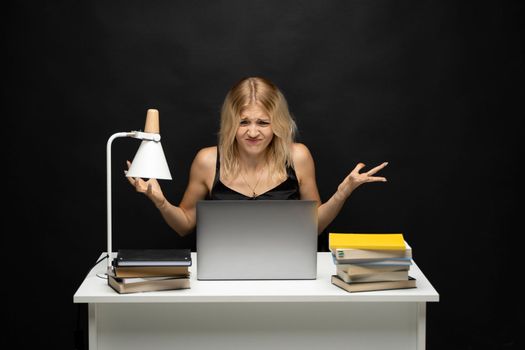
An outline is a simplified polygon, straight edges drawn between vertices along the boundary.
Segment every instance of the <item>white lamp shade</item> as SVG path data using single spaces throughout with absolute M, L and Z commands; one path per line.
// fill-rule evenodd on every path
M 138 150 L 126 175 L 128 177 L 150 178 L 171 180 L 172 179 L 164 153 L 160 142 L 143 140 Z

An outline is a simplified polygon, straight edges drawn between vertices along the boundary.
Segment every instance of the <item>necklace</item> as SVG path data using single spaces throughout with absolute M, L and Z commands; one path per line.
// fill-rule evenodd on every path
M 242 172 L 241 171 L 241 175 L 243 179 L 247 185 L 251 190 L 253 194 L 252 197 L 252 199 L 254 199 L 258 196 L 257 195 L 255 191 L 255 190 L 261 178 L 262 172 L 261 170 L 259 173 L 259 175 L 257 181 L 254 187 L 252 188 L 244 176 Z

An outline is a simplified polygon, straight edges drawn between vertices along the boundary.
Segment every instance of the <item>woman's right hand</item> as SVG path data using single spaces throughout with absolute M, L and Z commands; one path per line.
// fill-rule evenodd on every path
M 130 184 L 134 186 L 137 192 L 143 193 L 153 202 L 156 207 L 160 209 L 165 203 L 166 199 L 157 180 L 155 179 L 150 179 L 145 181 L 141 178 L 126 177 L 130 183 Z M 129 170 L 131 163 L 128 159 L 127 163 L 128 169 Z M 127 172 L 125 170 L 125 175 Z

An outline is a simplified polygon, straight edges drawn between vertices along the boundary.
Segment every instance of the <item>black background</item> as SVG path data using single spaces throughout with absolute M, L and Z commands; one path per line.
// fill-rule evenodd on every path
M 327 201 L 345 176 L 360 161 L 369 168 L 386 160 L 390 164 L 382 172 L 389 182 L 364 185 L 354 193 L 320 239 L 319 251 L 326 251 L 328 232 L 402 232 L 413 248 L 415 260 L 440 294 L 440 302 L 427 305 L 427 349 L 510 349 L 522 344 L 523 316 L 520 302 L 517 241 L 522 234 L 518 207 L 523 187 L 520 170 L 523 123 L 523 39 L 518 27 L 524 11 L 515 2 L 369 1 L 215 1 L 208 4 L 185 1 L 140 2 L 38 1 L 12 4 L 3 10 L 4 66 L 2 84 L 2 120 L 4 124 L 4 201 L 6 218 L 3 237 L 6 266 L 3 290 L 9 333 L 18 348 L 32 344 L 55 349 L 73 349 L 75 329 L 86 330 L 86 307 L 73 305 L 73 295 L 106 244 L 106 187 L 105 148 L 108 137 L 115 132 L 143 129 L 147 108 L 159 108 L 162 142 L 174 180 L 160 182 L 169 201 L 178 205 L 185 190 L 192 159 L 200 148 L 216 144 L 220 107 L 228 89 L 243 76 L 264 76 L 280 86 L 300 129 L 298 141 L 307 145 L 314 156 L 321 199 Z M 118 139 L 113 146 L 113 249 L 144 247 L 195 247 L 195 235 L 182 238 L 168 228 L 152 204 L 129 185 L 122 172 L 139 145 L 135 139 Z

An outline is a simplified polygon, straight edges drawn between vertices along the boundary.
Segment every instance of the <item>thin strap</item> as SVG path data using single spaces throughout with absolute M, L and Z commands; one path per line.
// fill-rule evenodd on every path
M 286 169 L 288 177 L 294 179 L 292 180 L 297 180 L 297 176 L 294 167 L 290 166 L 287 166 Z

